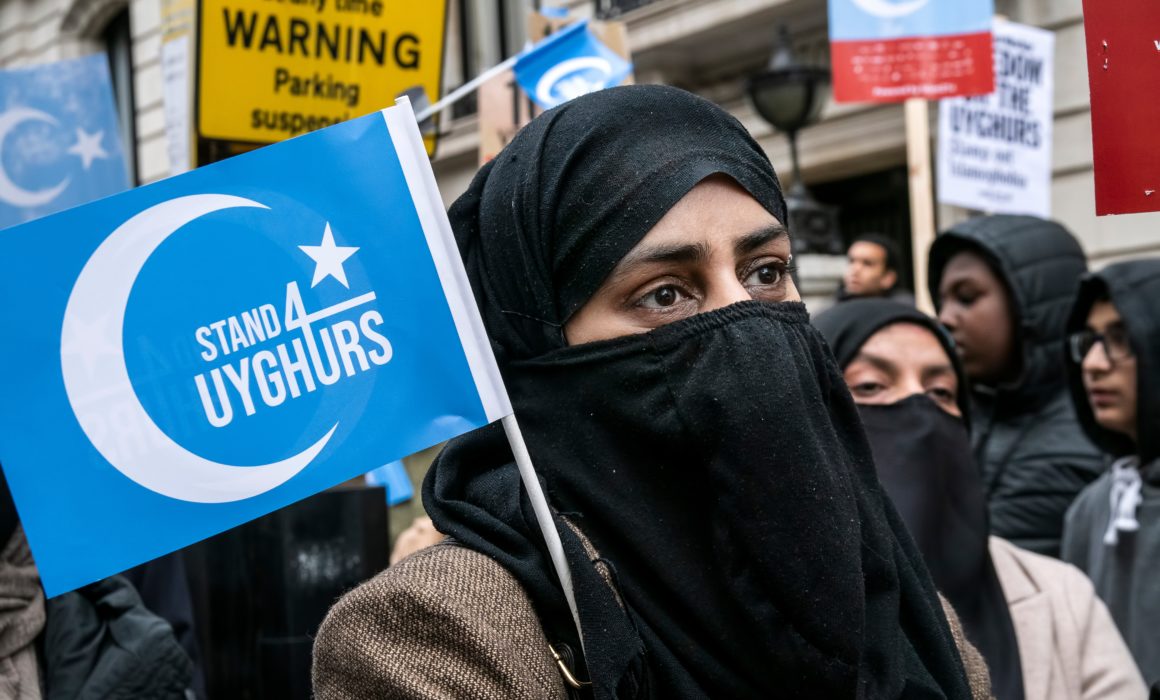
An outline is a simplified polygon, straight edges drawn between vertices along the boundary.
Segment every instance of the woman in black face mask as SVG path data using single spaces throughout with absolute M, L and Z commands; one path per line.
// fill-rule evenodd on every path
M 987 513 L 979 471 L 972 459 L 968 431 L 968 402 L 964 373 L 950 337 L 933 319 L 912 308 L 880 300 L 853 300 L 818 315 L 813 322 L 829 342 L 864 422 L 880 480 L 924 556 L 935 583 L 957 611 L 969 640 L 978 647 L 989 665 L 993 689 L 998 700 L 1053 700 L 1057 698 L 1143 698 L 1147 690 L 1105 606 L 1095 595 L 1091 583 L 1075 567 L 1021 549 L 998 537 L 988 537 Z
M 412 555 L 336 604 L 315 643 L 314 690 L 319 699 L 363 697 L 565 698 L 567 692 L 595 698 L 986 698 L 985 668 L 973 667 L 974 694 L 953 633 L 925 569 L 877 487 L 870 454 L 852 402 L 789 277 L 790 249 L 782 191 L 764 153 L 736 120 L 713 104 L 674 88 L 636 85 L 580 97 L 535 119 L 474 181 L 450 212 L 465 264 L 570 567 L 581 630 L 575 627 L 502 430 L 495 425 L 450 443 L 433 466 L 424 485 L 424 505 L 448 541 Z

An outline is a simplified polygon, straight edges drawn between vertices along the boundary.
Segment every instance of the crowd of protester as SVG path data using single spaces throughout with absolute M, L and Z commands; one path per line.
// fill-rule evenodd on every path
M 966 592 L 971 601 L 955 602 L 956 585 L 945 567 L 958 573 L 978 548 L 976 533 L 989 532 L 992 563 L 1012 611 L 1016 609 L 996 549 L 1008 550 L 1034 578 L 1024 589 L 1040 593 L 1063 587 L 1072 598 L 1068 615 L 1085 626 L 1067 633 L 1060 618 L 1034 634 L 1081 642 L 1070 656 L 1058 649 L 1050 672 L 1068 671 L 1072 689 L 1044 695 L 1031 689 L 1046 676 L 1023 676 L 1028 697 L 1122 697 L 1124 673 L 1138 670 L 1155 693 L 1160 689 L 1160 585 L 1150 568 L 1160 563 L 1160 451 L 1160 407 L 1152 407 L 1152 383 L 1160 379 L 1160 259 L 1133 259 L 1088 274 L 1083 250 L 1072 234 L 1055 222 L 1024 216 L 977 216 L 941 234 L 929 254 L 930 291 L 938 310 L 937 321 L 872 290 L 819 315 L 814 321 L 828 338 L 857 402 L 865 404 L 893 404 L 895 413 L 904 409 L 892 387 L 910 375 L 910 388 L 945 404 L 950 372 L 921 367 L 921 341 L 888 336 L 918 333 L 918 327 L 935 334 L 956 364 L 957 392 L 971 396 L 957 411 L 972 422 L 973 459 L 960 468 L 946 450 L 954 441 L 945 435 L 924 445 L 917 431 L 926 422 L 895 416 L 906 425 L 863 413 L 872 444 L 881 430 L 893 434 L 890 447 L 874 450 L 880 479 L 907 522 L 941 591 L 950 596 L 968 629 L 989 581 Z M 998 683 L 1008 675 L 1000 662 L 991 662 L 994 631 L 971 638 L 988 659 L 997 697 L 1007 697 Z M 1023 668 L 1037 654 L 1024 643 L 1017 617 L 1015 630 Z M 974 522 L 963 514 L 975 512 L 974 491 L 980 491 L 988 516 Z M 940 465 L 940 469 L 899 468 L 899 455 L 914 457 L 913 464 Z M 1032 551 L 1070 563 L 1071 573 L 1051 559 L 1031 558 Z M 866 267 L 857 260 L 855 245 L 850 248 L 850 267 Z M 1127 665 L 1117 649 L 1128 648 L 1135 663 Z M 997 625 L 1002 617 L 988 614 L 987 623 Z
M 886 236 L 857 237 L 836 305 L 811 319 L 795 288 L 785 198 L 769 159 L 738 121 L 712 103 L 673 87 L 633 85 L 582 96 L 537 118 L 480 172 L 449 212 L 468 275 L 549 507 L 543 510 L 524 487 L 504 429 L 494 424 L 448 443 L 427 473 L 421 498 L 427 514 L 402 536 L 389 568 L 337 601 L 315 638 L 313 677 L 316 698 L 945 698 L 957 700 L 1130 700 L 1160 693 L 1160 524 L 1160 258 L 1123 262 L 1092 273 L 1076 237 L 1057 223 L 1027 216 L 978 216 L 941 233 L 928 253 L 928 280 L 937 315 L 926 316 L 900 284 L 899 250 Z M 0 698 L 196 698 L 204 695 L 179 557 L 46 601 L 13 507 L 0 483 Z M 559 533 L 559 550 L 541 534 L 546 527 Z

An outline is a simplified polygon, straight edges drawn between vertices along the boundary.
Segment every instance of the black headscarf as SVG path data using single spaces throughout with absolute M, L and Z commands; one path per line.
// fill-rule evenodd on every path
M 963 419 L 955 418 L 925 396 L 912 396 L 891 405 L 862 405 L 860 410 L 873 451 L 879 478 L 923 554 L 936 585 L 958 612 L 967 636 L 988 662 L 994 692 L 999 700 L 1017 700 L 1023 697 L 1023 677 L 1014 626 L 988 548 L 989 523 L 981 475 L 973 460 L 968 435 L 969 396 L 964 372 L 950 336 L 935 320 L 919 311 L 887 300 L 865 299 L 842 303 L 818 315 L 813 322 L 827 340 L 842 371 L 855 359 L 868 340 L 877 332 L 895 324 L 911 324 L 929 330 L 943 348 L 958 377 L 958 403 Z
M 660 218 L 696 184 L 714 173 L 730 176 L 780 221 L 786 220 L 781 190 L 767 158 L 736 120 L 713 104 L 677 89 L 654 85 L 609 89 L 574 100 L 535 119 L 476 179 L 451 211 L 451 219 L 511 398 L 550 502 L 591 540 L 616 584 L 619 601 L 561 518 L 556 521 L 572 571 L 586 652 L 585 663 L 596 698 L 805 697 L 971 697 L 961 662 L 920 557 L 876 485 L 868 446 L 841 377 L 801 304 L 739 303 L 642 334 L 568 347 L 561 327 Z M 501 431 L 493 426 L 453 442 L 436 461 L 424 485 L 424 500 L 438 530 L 504 564 L 529 594 L 551 641 L 580 650 L 574 629 Z

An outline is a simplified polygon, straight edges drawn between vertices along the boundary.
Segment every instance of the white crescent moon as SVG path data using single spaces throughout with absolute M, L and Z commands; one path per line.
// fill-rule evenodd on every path
M 37 121 L 57 125 L 57 120 L 49 114 L 31 108 L 17 107 L 0 114 L 0 199 L 14 206 L 21 207 L 34 207 L 43 205 L 52 201 L 68 186 L 70 179 L 66 178 L 58 184 L 50 188 L 32 191 L 21 188 L 11 181 L 2 164 L 2 154 L 4 141 L 12 129 L 27 121 Z
M 905 16 L 915 12 L 927 4 L 930 0 L 912 0 L 905 2 L 893 3 L 886 0 L 852 0 L 857 6 L 866 12 L 881 18 L 891 19 Z
M 536 95 L 539 102 L 545 105 L 554 105 L 559 103 L 552 95 L 551 90 L 560 79 L 572 73 L 588 69 L 594 69 L 603 73 L 605 80 L 611 75 L 612 69 L 608 60 L 598 56 L 584 56 L 566 60 L 554 66 L 543 74 L 536 86 Z
M 94 372 L 92 356 L 87 367 L 83 353 L 61 353 L 65 389 L 74 412 L 89 441 L 113 467 L 135 482 L 155 492 L 179 500 L 201 503 L 223 503 L 251 498 L 283 484 L 307 466 L 327 444 L 338 424 L 307 449 L 282 461 L 259 466 L 234 466 L 208 460 L 181 447 L 157 426 L 140 403 L 130 381 L 124 355 L 123 338 L 126 305 L 137 275 L 154 250 L 179 228 L 201 216 L 226 208 L 241 207 L 269 208 L 251 200 L 217 193 L 179 197 L 144 210 L 121 225 L 97 248 L 81 272 L 70 295 L 64 317 L 64 333 L 75 319 L 82 323 L 105 317 L 114 350 L 98 356 Z M 111 429 L 108 414 L 114 405 L 118 412 L 129 411 L 116 422 L 125 430 Z M 135 449 L 125 449 L 125 441 L 131 441 Z

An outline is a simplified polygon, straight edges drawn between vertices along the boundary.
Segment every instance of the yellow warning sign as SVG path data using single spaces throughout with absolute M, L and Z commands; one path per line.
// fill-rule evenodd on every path
M 432 102 L 440 97 L 446 2 L 398 0 L 201 0 L 199 17 L 198 132 L 202 137 L 232 141 L 274 142 L 391 106 L 400 94 L 410 94 L 413 105 L 423 92 Z

